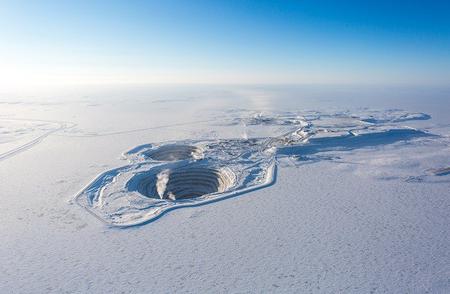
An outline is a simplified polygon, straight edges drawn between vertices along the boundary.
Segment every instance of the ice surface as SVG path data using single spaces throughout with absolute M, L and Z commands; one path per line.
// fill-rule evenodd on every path
M 60 121 L 51 121 L 27 119 L 4 117 L 0 116 L 0 161 L 13 156 L 30 148 L 39 143 L 48 136 L 56 132 L 73 127 L 71 123 Z
M 32 97 L 0 94 L 0 154 L 0 198 L 2 239 L 0 243 L 0 293 L 234 293 L 238 292 L 331 293 L 448 293 L 450 270 L 449 204 L 450 178 L 450 94 L 449 90 L 377 88 L 364 89 L 320 87 L 316 88 L 258 87 L 243 89 L 228 87 L 176 87 L 144 89 L 136 86 L 130 89 L 85 90 L 48 94 L 33 93 Z M 184 207 L 162 214 L 155 220 L 155 210 Z

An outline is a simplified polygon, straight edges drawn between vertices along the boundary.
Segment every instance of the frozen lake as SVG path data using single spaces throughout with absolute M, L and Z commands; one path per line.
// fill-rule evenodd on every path
M 136 87 L 66 89 L 0 95 L 0 196 L 2 241 L 0 245 L 0 292 L 19 293 L 70 293 L 91 292 L 107 293 L 176 292 L 267 292 L 376 293 L 380 292 L 445 293 L 450 292 L 450 238 L 448 232 L 450 219 L 450 89 L 430 88 L 323 86 L 174 86 Z

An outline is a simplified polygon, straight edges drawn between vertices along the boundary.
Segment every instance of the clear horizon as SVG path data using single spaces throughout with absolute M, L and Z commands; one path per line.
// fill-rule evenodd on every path
M 371 3 L 328 1 L 202 1 L 137 1 L 132 4 L 119 1 L 2 1 L 0 5 L 0 33 L 2 37 L 0 49 L 0 91 L 30 87 L 95 84 L 349 84 L 353 85 L 384 84 L 443 86 L 448 84 L 450 72 L 450 4 L 443 1 L 419 2 L 399 2 L 379 1 Z

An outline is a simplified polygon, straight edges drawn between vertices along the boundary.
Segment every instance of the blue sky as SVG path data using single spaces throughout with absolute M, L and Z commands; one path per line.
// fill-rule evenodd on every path
M 181 1 L 44 1 L 0 1 L 0 77 L 3 85 L 127 83 L 219 83 L 332 84 L 400 84 L 447 85 L 450 77 L 450 1 L 376 1 Z

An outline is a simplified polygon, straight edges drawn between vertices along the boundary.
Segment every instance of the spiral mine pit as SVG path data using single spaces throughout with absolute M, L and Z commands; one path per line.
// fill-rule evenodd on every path
M 224 192 L 232 188 L 235 183 L 235 175 L 229 168 L 218 168 L 206 166 L 194 166 L 191 165 L 172 169 L 165 169 L 159 172 L 143 178 L 139 183 L 137 188 L 138 192 L 147 197 L 152 198 L 172 200 L 188 199 L 195 198 L 214 193 L 219 193 Z
M 199 147 L 188 145 L 184 145 L 172 144 L 170 145 L 163 145 L 156 149 L 147 152 L 146 156 L 151 159 L 158 161 L 174 161 L 192 159 L 199 159 L 203 157 L 203 150 Z
M 396 124 L 407 120 L 428 119 L 426 115 L 396 111 L 385 114 L 377 112 L 364 111 L 361 115 L 348 112 L 313 112 L 292 113 L 251 117 L 231 116 L 231 124 L 226 120 L 224 126 L 244 126 L 244 138 L 229 137 L 221 139 L 171 141 L 160 143 L 149 143 L 137 146 L 123 154 L 123 158 L 129 161 L 128 165 L 106 171 L 95 179 L 76 196 L 76 202 L 109 224 L 122 227 L 142 224 L 157 218 L 167 211 L 177 208 L 200 205 L 243 194 L 272 185 L 276 178 L 277 158 L 313 162 L 323 160 L 333 160 L 340 157 L 332 152 L 352 151 L 362 148 L 380 146 L 422 137 L 435 137 L 432 134 Z M 427 176 L 447 176 L 450 172 L 449 166 L 427 170 Z M 253 134 L 248 138 L 247 129 Z

